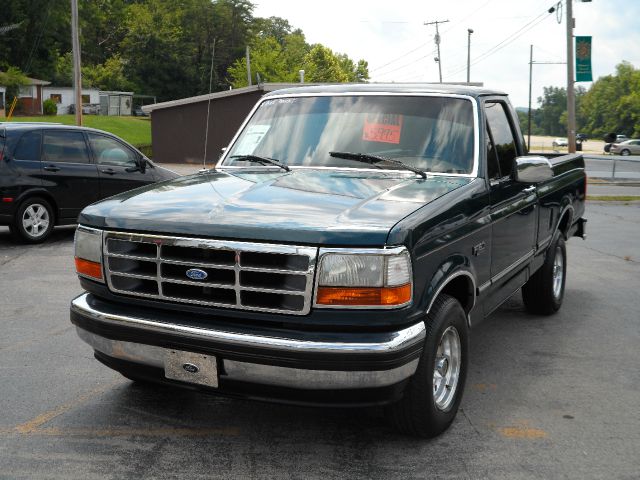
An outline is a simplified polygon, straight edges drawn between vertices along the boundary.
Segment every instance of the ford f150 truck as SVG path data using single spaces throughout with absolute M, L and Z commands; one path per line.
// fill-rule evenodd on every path
M 521 287 L 525 307 L 534 314 L 550 315 L 560 308 L 565 291 L 567 258 L 564 241 L 585 234 L 584 206 L 586 183 L 583 157 L 574 154 L 548 158 L 527 155 L 517 120 L 505 94 L 485 88 L 424 85 L 307 86 L 275 92 L 262 97 L 213 169 L 124 193 L 83 209 L 75 239 L 75 265 L 85 292 L 71 302 L 71 319 L 80 337 L 94 349 L 96 359 L 130 379 L 206 390 L 223 395 L 306 404 L 385 405 L 390 419 L 403 432 L 425 437 L 437 435 L 450 425 L 460 405 L 468 368 L 469 332 Z

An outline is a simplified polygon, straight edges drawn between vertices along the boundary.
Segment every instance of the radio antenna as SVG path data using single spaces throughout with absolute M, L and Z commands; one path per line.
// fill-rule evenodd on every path
M 215 50 L 216 38 L 214 38 L 212 46 L 211 64 L 210 68 L 209 85 L 209 96 L 207 104 L 207 111 L 205 133 L 204 147 L 203 166 L 203 170 L 206 170 L 206 163 L 207 149 L 209 125 L 210 109 L 211 98 L 212 82 L 213 68 L 214 64 Z

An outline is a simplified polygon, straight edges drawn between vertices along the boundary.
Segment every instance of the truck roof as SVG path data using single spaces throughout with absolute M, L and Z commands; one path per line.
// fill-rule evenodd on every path
M 423 83 L 360 83 L 356 84 L 347 84 L 319 85 L 299 86 L 277 90 L 266 94 L 265 97 L 275 96 L 285 94 L 297 94 L 332 93 L 338 94 L 347 93 L 403 93 L 408 94 L 439 93 L 461 95 L 466 95 L 474 97 L 493 95 L 507 95 L 506 93 L 497 90 L 463 84 L 441 84 L 437 83 L 433 84 Z

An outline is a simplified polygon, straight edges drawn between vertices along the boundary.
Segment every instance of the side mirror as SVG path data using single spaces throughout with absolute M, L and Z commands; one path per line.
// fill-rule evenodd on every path
M 516 175 L 515 180 L 518 182 L 532 184 L 539 183 L 551 179 L 553 176 L 553 170 L 551 164 L 547 158 L 540 156 L 525 156 L 516 158 Z
M 147 165 L 147 160 L 145 157 L 141 156 L 136 160 L 136 164 L 125 168 L 125 171 L 130 173 L 133 172 L 140 171 L 141 173 L 145 173 Z

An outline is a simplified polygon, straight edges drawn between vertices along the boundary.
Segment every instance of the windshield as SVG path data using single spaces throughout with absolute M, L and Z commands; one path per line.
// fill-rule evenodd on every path
M 329 152 L 347 152 L 388 157 L 426 172 L 471 174 L 473 170 L 474 156 L 474 121 L 472 101 L 460 98 L 420 96 L 324 96 L 320 97 L 291 97 L 266 100 L 260 105 L 227 154 L 223 166 L 256 166 L 247 156 L 258 156 L 270 158 L 290 166 L 372 168 L 355 159 L 332 156 Z M 377 168 L 399 169 L 391 163 L 378 163 Z

